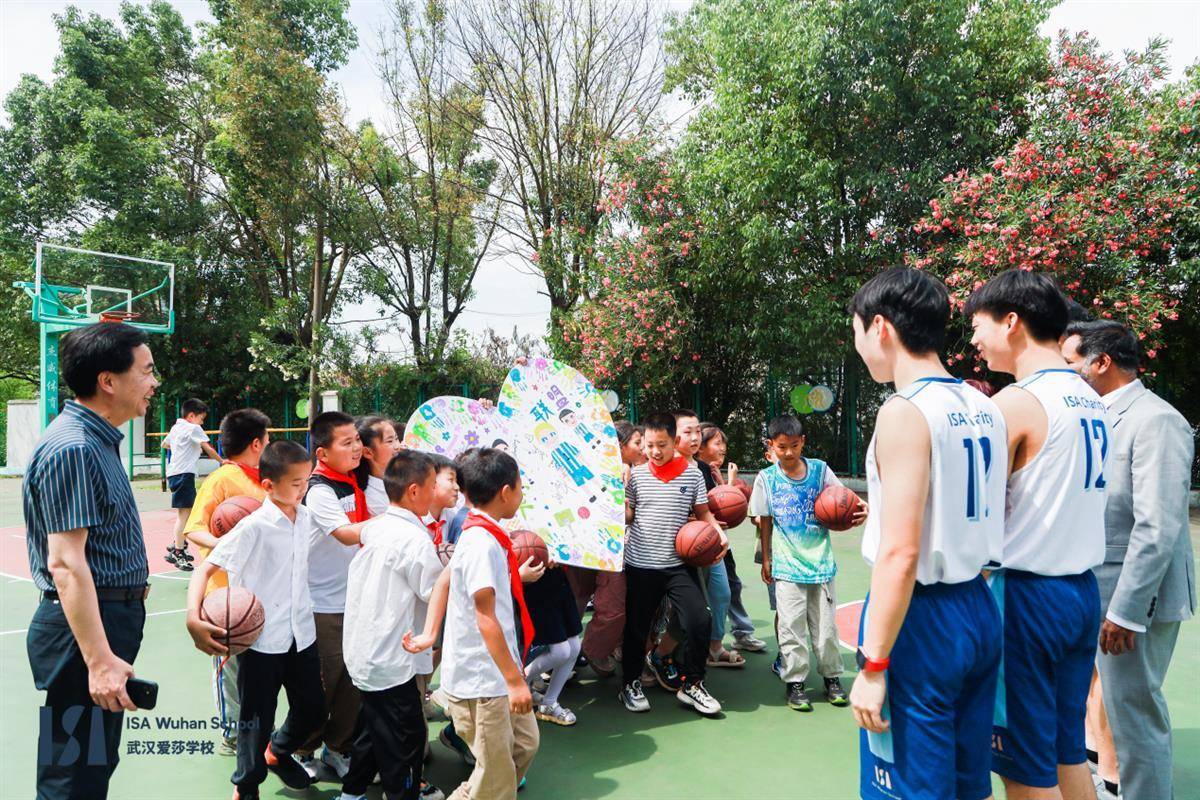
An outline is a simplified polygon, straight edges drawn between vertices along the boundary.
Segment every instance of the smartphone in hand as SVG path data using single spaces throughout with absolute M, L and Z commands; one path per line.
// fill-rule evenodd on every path
M 134 677 L 127 678 L 126 690 L 131 700 L 139 709 L 152 710 L 156 704 L 159 685 L 155 682 Z

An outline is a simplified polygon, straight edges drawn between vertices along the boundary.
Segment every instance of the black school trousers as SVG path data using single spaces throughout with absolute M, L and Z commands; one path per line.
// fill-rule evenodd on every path
M 384 797 L 388 800 L 419 800 L 425 746 L 428 736 L 422 701 L 422 695 L 415 677 L 404 683 L 381 691 L 361 690 L 362 702 L 350 756 L 350 767 L 343 781 L 343 793 L 351 795 L 365 794 L 376 773 L 380 775 Z
M 685 680 L 691 682 L 703 680 L 711 631 L 711 617 L 696 568 L 684 565 L 652 570 L 626 564 L 626 616 L 623 640 L 622 664 L 623 680 L 627 683 L 639 678 L 643 670 L 647 640 L 655 613 L 665 596 L 670 599 L 684 633 L 681 661 L 677 665 Z

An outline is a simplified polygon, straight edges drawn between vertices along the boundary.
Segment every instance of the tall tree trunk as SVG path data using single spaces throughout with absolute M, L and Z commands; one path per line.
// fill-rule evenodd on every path
M 321 282 L 324 229 L 324 216 L 322 211 L 318 209 L 314 242 L 314 254 L 312 283 L 311 318 L 309 385 L 309 420 L 315 417 L 317 406 L 319 347 L 319 328 L 322 312 L 322 287 Z

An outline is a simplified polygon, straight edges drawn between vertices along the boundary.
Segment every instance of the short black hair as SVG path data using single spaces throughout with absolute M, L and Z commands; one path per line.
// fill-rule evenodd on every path
M 1080 336 L 1078 351 L 1082 357 L 1091 358 L 1103 353 L 1108 355 L 1115 365 L 1126 372 L 1136 372 L 1140 364 L 1141 349 L 1137 338 L 1130 328 L 1118 322 L 1110 320 L 1076 322 L 1068 325 L 1065 336 Z
M 128 324 L 111 322 L 98 322 L 72 331 L 63 336 L 60 342 L 60 373 L 64 381 L 77 398 L 86 399 L 93 397 L 97 392 L 99 375 L 104 372 L 119 374 L 127 372 L 132 366 L 134 359 L 133 350 L 149 342 L 145 332 Z
M 628 421 L 622 420 L 614 423 L 619 445 L 623 446 L 627 444 L 634 434 L 638 432 L 638 427 Z
M 504 486 L 515 487 L 520 479 L 520 472 L 516 460 L 506 452 L 493 448 L 481 448 L 470 451 L 458 463 L 459 483 L 469 502 L 476 506 L 484 505 L 492 501 Z
M 794 415 L 790 414 L 785 414 L 771 419 L 767 427 L 767 437 L 769 441 L 781 436 L 798 437 L 804 436 L 804 430 L 803 425 L 800 419 Z
M 646 431 L 662 431 L 666 433 L 670 439 L 674 439 L 677 431 L 676 422 L 676 418 L 674 414 L 663 412 L 653 412 L 646 419 L 644 425 Z
M 677 424 L 680 419 L 691 417 L 700 420 L 699 413 L 694 410 L 683 407 L 677 407 L 672 413 L 672 415 L 675 419 Z
M 1010 313 L 1016 313 L 1033 338 L 1042 342 L 1058 341 L 1068 325 L 1068 308 L 1066 298 L 1055 280 L 1046 274 L 1018 269 L 1012 269 L 998 275 L 973 292 L 966 302 L 964 313 L 967 319 L 978 313 L 985 313 L 996 319 Z
M 427 454 L 430 459 L 434 469 L 438 473 L 448 469 L 457 472 L 458 467 L 454 461 L 444 455 L 435 453 Z
M 564 421 L 568 415 L 576 413 L 575 409 L 569 407 L 565 407 L 560 411 L 559 416 L 560 421 Z
M 289 467 L 300 463 L 311 464 L 311 459 L 306 449 L 298 443 L 285 439 L 281 439 L 272 442 L 264 449 L 259 464 L 260 475 L 262 479 L 277 481 L 285 476 Z
M 1073 299 L 1068 297 L 1066 300 L 1067 306 L 1068 324 L 1080 322 L 1088 322 L 1093 320 L 1094 318 L 1087 308 Z
M 271 423 L 269 418 L 261 411 L 251 408 L 234 410 L 225 415 L 220 424 L 218 442 L 222 455 L 226 458 L 236 457 L 250 447 L 254 441 L 260 440 L 266 435 Z
M 181 412 L 182 416 L 186 416 L 190 414 L 198 414 L 203 415 L 208 413 L 208 406 L 201 400 L 194 398 L 190 398 L 183 401 L 181 405 Z
M 327 411 L 316 416 L 310 426 L 310 445 L 315 453 L 316 448 L 328 448 L 332 443 L 335 429 L 347 425 L 355 425 L 355 419 L 350 415 L 340 411 Z
M 922 270 L 898 266 L 887 269 L 876 275 L 859 288 L 848 305 L 848 312 L 859 318 L 864 328 L 868 327 L 877 314 L 894 326 L 903 348 L 916 355 L 940 352 L 944 346 L 947 326 L 950 316 L 950 304 L 948 291 L 942 282 Z
M 383 478 L 387 495 L 391 502 L 400 502 L 410 485 L 424 483 L 434 470 L 433 462 L 429 455 L 417 450 L 407 449 L 396 454 L 389 462 L 385 470 Z

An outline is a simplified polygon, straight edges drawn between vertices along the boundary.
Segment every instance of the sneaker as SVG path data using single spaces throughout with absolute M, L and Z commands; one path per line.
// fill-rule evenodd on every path
M 625 685 L 619 693 L 618 698 L 629 712 L 645 712 L 650 710 L 650 705 L 644 694 L 641 680 L 635 680 L 630 683 Z
M 455 731 L 452 724 L 450 724 L 442 728 L 439 734 L 439 741 L 446 747 L 458 753 L 465 763 L 469 766 L 475 767 L 476 760 L 468 745 Z
M 293 754 L 280 755 L 275 752 L 272 745 L 268 744 L 265 753 L 265 758 L 267 769 L 278 777 L 288 788 L 297 789 L 306 789 L 314 782 L 312 777 Z
M 683 685 L 683 680 L 671 656 L 661 657 L 655 650 L 651 650 L 646 659 L 646 663 L 656 682 L 665 690 L 673 692 L 679 691 Z
M 236 757 L 237 753 L 237 737 L 223 737 L 218 749 L 218 754 L 222 756 L 229 756 Z
M 844 707 L 849 705 L 847 694 L 842 686 L 838 677 L 824 679 L 826 696 L 831 705 L 837 707 Z
M 176 551 L 177 555 L 180 556 L 189 562 L 194 562 L 194 557 L 189 551 L 187 544 L 186 544 L 181 548 L 177 548 Z
M 783 667 L 782 656 L 780 652 L 776 657 L 771 667 L 772 672 L 781 680 L 783 679 Z
M 422 800 L 445 800 L 445 794 L 435 786 L 427 781 L 422 780 L 419 792 L 419 797 Z
M 751 652 L 763 652 L 766 648 L 766 643 L 750 634 L 735 634 L 732 646 L 734 649 Z
M 234 791 L 232 796 L 233 800 L 259 800 L 260 795 L 258 793 L 250 794 L 243 794 L 235 787 Z
M 801 682 L 788 683 L 787 696 L 787 703 L 788 707 L 794 710 L 805 712 L 810 712 L 814 709 L 805 690 L 805 684 Z
M 676 694 L 677 699 L 683 704 L 691 706 L 699 713 L 706 716 L 715 716 L 721 712 L 721 704 L 708 693 L 702 681 L 686 682 Z
M 523 776 L 520 781 L 517 788 L 518 792 L 524 790 L 526 786 L 526 777 Z
M 343 780 L 348 771 L 350 764 L 350 759 L 349 755 L 339 753 L 326 746 L 322 750 L 320 761 L 330 768 L 337 776 L 339 780 Z
M 173 565 L 181 571 L 188 572 L 193 570 L 194 568 L 185 551 L 178 550 L 172 546 L 168 546 L 167 553 L 164 557 L 164 560 Z
M 612 656 L 592 660 L 589 662 L 593 672 L 600 678 L 608 678 L 615 674 L 617 665 Z
M 556 702 L 548 705 L 538 705 L 535 712 L 535 718 L 548 722 L 562 726 L 567 727 L 575 725 L 577 720 L 576 717 L 572 711 Z
M 317 778 L 318 768 L 319 762 L 315 755 L 311 754 L 305 755 L 293 754 L 293 758 L 302 766 L 311 779 L 315 782 Z
M 656 684 L 657 680 L 655 674 L 648 666 L 644 666 L 643 671 L 639 679 L 643 686 L 651 686 Z

